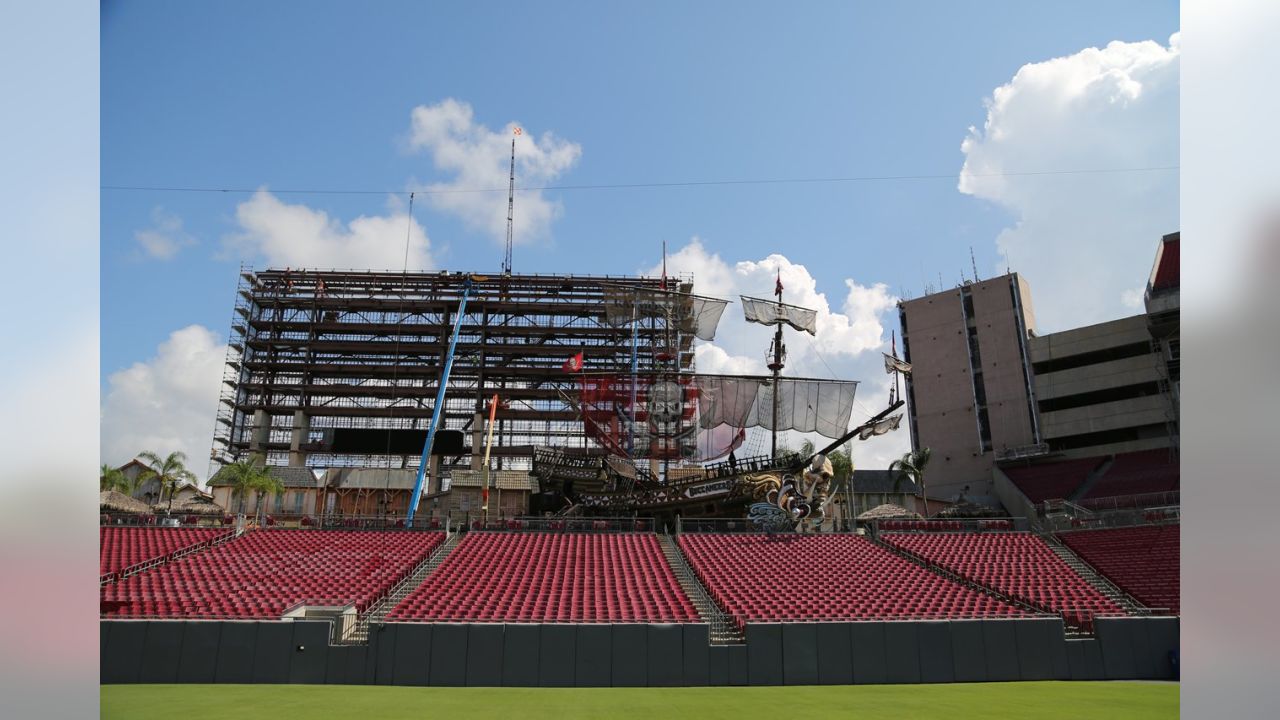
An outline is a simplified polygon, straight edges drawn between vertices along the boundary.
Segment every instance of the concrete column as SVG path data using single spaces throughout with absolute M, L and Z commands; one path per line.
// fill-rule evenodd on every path
M 310 418 L 304 411 L 300 410 L 294 412 L 293 426 L 290 447 L 289 466 L 305 466 L 308 453 L 301 449 L 301 445 L 307 442 L 309 436 Z
M 270 426 L 270 417 L 265 410 L 260 409 L 254 411 L 251 429 L 250 452 L 265 452 L 265 446 L 269 438 Z

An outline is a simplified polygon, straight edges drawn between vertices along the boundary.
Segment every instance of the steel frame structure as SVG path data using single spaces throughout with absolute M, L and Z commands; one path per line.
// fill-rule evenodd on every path
M 257 270 L 241 266 L 221 395 L 209 469 L 259 451 L 270 465 L 303 464 L 312 467 L 418 467 L 419 455 L 337 453 L 330 447 L 334 428 L 426 430 L 467 274 L 280 269 Z M 675 335 L 680 371 L 693 371 L 693 336 L 666 327 L 662 318 L 645 319 L 636 329 L 610 326 L 603 317 L 606 287 L 660 288 L 660 278 L 556 275 L 493 275 L 476 281 L 465 311 L 443 414 L 443 428 L 466 431 L 468 446 L 481 428 L 486 401 L 496 392 L 508 406 L 499 410 L 492 453 L 499 469 L 529 468 L 534 446 L 556 446 L 581 454 L 604 454 L 586 438 L 580 421 L 565 396 L 576 392 L 575 377 L 562 369 L 564 361 L 581 350 L 591 371 L 632 372 L 633 341 L 639 349 L 639 371 L 655 370 L 660 362 L 650 348 L 666 348 Z M 470 452 L 443 460 L 441 468 L 474 467 Z M 674 277 L 679 292 L 692 292 L 692 277 Z

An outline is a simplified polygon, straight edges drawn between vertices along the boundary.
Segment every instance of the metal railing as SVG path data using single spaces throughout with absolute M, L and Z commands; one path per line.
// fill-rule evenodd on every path
M 1169 491 L 1118 496 L 1083 499 L 1077 501 L 1077 505 L 1094 512 L 1105 512 L 1113 510 L 1157 508 L 1180 505 L 1180 491 Z
M 1030 527 L 1025 518 L 1006 518 L 928 519 L 895 519 L 873 520 L 868 523 L 877 535 L 883 532 L 915 532 L 919 533 L 942 532 L 962 532 L 969 533 L 1025 531 Z
M 743 629 L 744 619 L 731 616 L 720 608 L 705 587 L 697 573 L 688 562 L 677 542 L 670 534 L 659 535 L 660 543 L 665 555 L 681 586 L 694 603 L 701 618 L 708 623 L 711 644 L 738 644 L 744 641 Z
M 851 518 L 838 518 L 825 520 L 821 525 L 815 526 L 804 520 L 797 522 L 794 527 L 781 529 L 762 526 L 747 518 L 688 518 L 680 517 L 675 524 L 675 530 L 679 533 L 702 533 L 725 534 L 753 533 L 770 534 L 816 534 L 853 533 L 858 531 L 859 524 Z
M 649 518 L 624 517 L 528 516 L 485 520 L 478 517 L 467 521 L 459 519 L 458 526 L 461 531 L 530 532 L 573 533 L 610 533 L 655 532 L 655 522 Z

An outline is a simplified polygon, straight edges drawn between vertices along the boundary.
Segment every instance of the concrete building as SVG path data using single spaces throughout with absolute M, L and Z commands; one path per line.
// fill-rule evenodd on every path
M 906 384 L 912 448 L 930 447 L 934 452 L 926 477 L 931 496 L 950 497 L 963 492 L 971 499 L 988 497 L 996 453 L 1015 453 L 1042 442 L 1034 405 L 1033 380 L 1025 339 L 1035 331 L 1028 282 L 1014 273 L 899 303 L 904 359 L 914 366 Z
M 259 501 L 263 503 L 265 513 L 275 517 L 288 518 L 314 514 L 319 483 L 314 473 L 306 467 L 269 467 L 268 472 L 280 480 L 285 490 L 279 495 L 258 498 L 256 494 L 246 495 L 235 495 L 228 476 L 222 468 L 209 480 L 208 486 L 215 502 L 231 514 L 256 515 Z
M 1161 239 L 1146 293 L 1147 313 L 1045 335 L 1037 335 L 1029 285 L 1017 272 L 899 303 L 904 357 L 914 367 L 906 386 L 913 448 L 929 447 L 934 451 L 926 479 L 931 494 L 949 498 L 964 492 L 969 499 L 995 505 L 991 487 L 997 465 L 1050 462 L 1176 447 L 1178 438 L 1178 283 L 1179 233 Z

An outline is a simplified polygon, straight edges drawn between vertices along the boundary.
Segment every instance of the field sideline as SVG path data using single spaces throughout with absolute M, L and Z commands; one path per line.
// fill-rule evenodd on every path
M 556 688 L 442 688 L 363 686 L 250 685 L 107 685 L 100 688 L 102 718 L 206 720 L 217 718 L 244 720 L 302 717 L 312 720 L 367 718 L 384 719 L 438 717 L 464 718 L 511 717 L 526 719 L 697 717 L 701 720 L 767 718 L 796 714 L 801 717 L 944 718 L 951 720 L 999 717 L 1033 717 L 1039 720 L 1078 718 L 1178 718 L 1180 689 L 1178 683 L 1053 681 L 1005 683 L 780 687 L 619 688 L 562 689 Z

